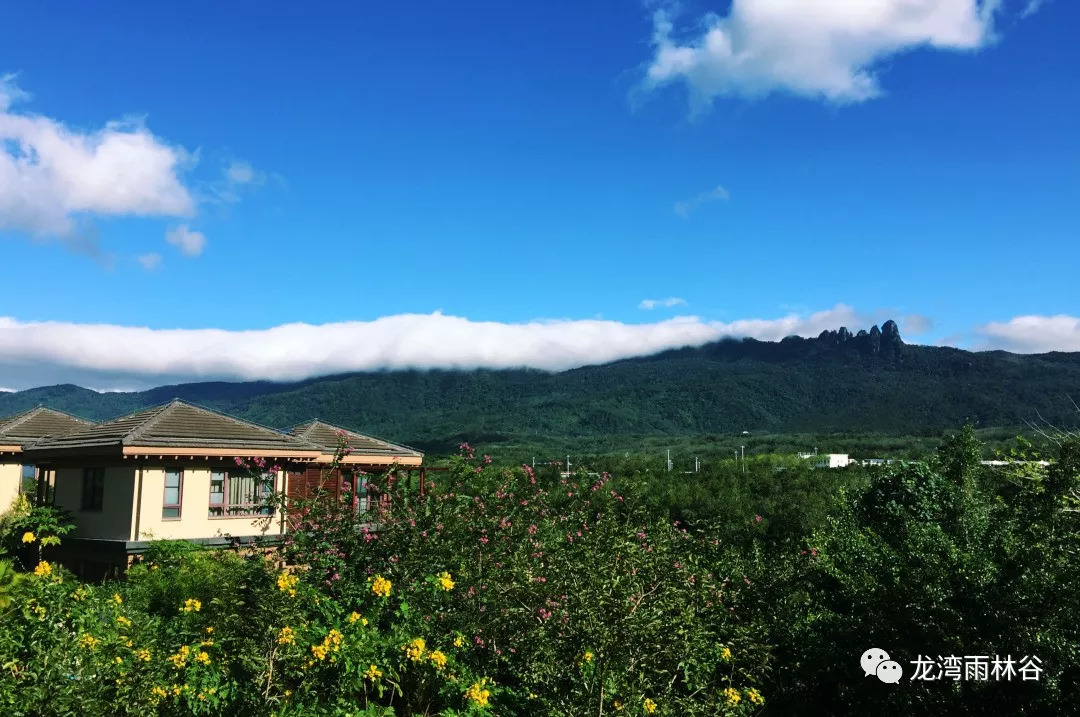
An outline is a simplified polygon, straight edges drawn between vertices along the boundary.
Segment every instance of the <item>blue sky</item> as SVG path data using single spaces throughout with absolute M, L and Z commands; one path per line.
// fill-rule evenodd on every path
M 933 0 L 873 0 L 855 10 L 849 1 L 739 0 L 732 3 L 494 3 L 386 5 L 307 3 L 70 4 L 18 3 L 4 9 L 0 30 L 0 249 L 6 289 L 0 296 L 0 388 L 71 379 L 117 388 L 191 377 L 282 377 L 383 365 L 536 365 L 558 367 L 739 333 L 767 338 L 896 318 L 909 341 L 1030 351 L 1080 349 L 1080 300 L 1075 291 L 1080 184 L 1078 4 L 1061 0 Z M 256 333 L 299 322 L 312 325 L 341 360 L 303 359 L 275 346 L 272 359 L 243 358 L 288 333 Z M 551 343 L 572 361 L 551 357 Z

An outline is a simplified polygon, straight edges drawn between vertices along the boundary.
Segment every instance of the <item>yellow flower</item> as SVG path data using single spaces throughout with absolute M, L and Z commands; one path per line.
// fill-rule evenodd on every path
M 167 696 L 167 692 L 160 686 L 156 686 L 151 689 L 151 694 L 159 698 L 164 698 Z
M 459 635 L 455 639 L 453 643 L 454 647 L 459 648 L 463 647 L 464 641 L 463 637 Z
M 118 656 L 114 658 L 117 665 L 124 663 L 122 657 Z
M 764 697 L 754 688 L 751 688 L 746 691 L 746 696 L 753 704 L 758 705 L 763 705 L 765 701 Z
M 155 571 L 159 569 L 159 566 L 156 564 L 151 564 L 150 569 L 153 571 Z
M 214 630 L 214 627 L 210 626 L 209 626 L 205 628 L 205 632 L 208 634 L 213 634 Z
M 37 536 L 32 532 L 28 531 L 23 534 L 22 539 L 22 543 L 31 543 L 35 541 Z
M 295 633 L 290 627 L 286 626 L 279 631 L 277 642 L 284 645 L 289 644 L 294 644 L 295 640 Z
M 723 660 L 730 660 L 732 656 L 732 651 L 726 646 L 721 649 L 720 655 Z
M 115 604 L 119 605 L 123 603 L 123 598 L 117 593 L 115 593 L 112 599 Z
M 151 654 L 150 650 L 146 649 L 141 649 L 135 652 L 135 656 L 139 659 L 145 662 L 149 662 L 151 659 Z
M 340 646 L 343 640 L 343 634 L 336 629 L 331 629 L 326 639 L 327 641 L 331 643 L 336 647 Z
M 180 695 L 182 691 L 181 687 L 178 685 L 174 684 L 172 687 L 172 692 L 173 690 L 174 695 Z
M 318 660 L 324 660 L 329 650 L 329 646 L 325 642 L 319 645 L 312 645 L 311 648 L 313 654 Z
M 436 669 L 440 671 L 444 669 L 447 663 L 447 658 L 445 654 L 438 650 L 430 652 L 429 657 L 430 661 L 435 665 Z
M 403 647 L 408 658 L 413 661 L 419 661 L 423 656 L 426 649 L 426 642 L 421 638 L 416 638 Z
M 287 689 L 283 693 L 286 698 L 290 697 L 292 693 L 292 691 Z
M 656 712 L 657 708 L 657 704 L 650 698 L 646 698 L 643 703 L 643 709 L 645 713 L 650 714 Z
M 616 699 L 613 702 L 613 707 L 615 711 L 620 711 L 622 710 L 624 705 L 623 704 L 620 700 Z
M 168 658 L 176 669 L 181 669 L 185 667 L 187 662 L 187 659 L 190 653 L 190 649 L 187 645 L 183 645 L 179 651 Z
M 35 567 L 34 574 L 39 577 L 46 577 L 52 574 L 53 570 L 52 565 L 46 561 L 42 561 Z
M 438 582 L 441 588 L 445 591 L 451 591 L 455 585 L 449 573 L 445 571 L 438 575 Z
M 374 681 L 378 678 L 382 676 L 382 671 L 378 669 L 376 665 L 371 664 L 368 669 L 364 673 L 364 677 L 369 680 Z
M 723 694 L 726 704 L 733 707 L 737 705 L 741 701 L 741 697 L 738 691 L 732 687 L 728 687 L 723 692 Z
M 133 648 L 133 642 L 130 638 L 125 640 L 125 646 L 129 648 Z
M 204 651 L 200 651 L 196 657 L 196 662 L 201 664 L 206 665 L 210 663 L 211 659 L 208 653 Z
M 288 593 L 291 597 L 295 597 L 297 593 L 296 586 L 299 580 L 298 576 L 290 574 L 286 572 L 281 572 L 276 580 L 280 591 Z
M 348 617 L 349 623 L 354 623 L 361 619 L 362 616 L 357 612 L 353 611 Z
M 32 609 L 38 616 L 39 620 L 43 620 L 46 615 L 46 607 L 38 605 Z
M 80 638 L 79 641 L 80 646 L 88 649 L 93 650 L 100 641 L 92 635 L 84 633 Z
M 116 618 L 116 623 L 120 626 L 124 627 L 128 627 L 132 624 L 130 619 L 126 617 L 121 615 Z
M 205 647 L 212 646 L 215 644 L 214 640 L 210 639 L 206 639 L 206 640 L 201 641 L 200 646 Z
M 372 586 L 372 592 L 378 596 L 383 597 L 388 597 L 390 593 L 392 585 L 390 581 L 379 575 L 374 580 Z
M 190 598 L 185 601 L 182 611 L 185 613 L 197 612 L 201 611 L 202 602 L 195 598 Z
M 478 682 L 473 683 L 465 692 L 465 697 L 473 701 L 478 706 L 483 707 L 487 706 L 489 702 L 490 692 L 486 687 L 489 681 L 488 678 L 483 678 Z

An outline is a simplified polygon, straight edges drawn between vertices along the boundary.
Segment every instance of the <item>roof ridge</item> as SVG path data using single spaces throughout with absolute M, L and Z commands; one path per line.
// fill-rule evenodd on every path
M 90 426 L 96 425 L 96 422 L 61 410 L 42 405 L 35 407 L 8 417 L 4 420 L 0 420 L 0 433 L 7 433 L 12 429 L 25 423 L 37 415 L 44 413 L 58 414 Z
M 205 412 L 245 426 L 253 427 L 272 434 L 276 437 L 284 437 L 302 444 L 307 443 L 306 441 L 274 428 L 242 418 L 228 414 L 224 412 L 188 401 L 184 399 L 174 398 L 166 406 L 166 408 L 171 408 L 175 406 L 182 405 L 200 410 Z M 313 443 L 308 445 L 315 447 Z M 163 410 L 162 415 L 166 414 Z
M 179 404 L 179 399 L 174 399 L 161 406 L 157 413 L 142 422 L 123 435 L 120 440 L 122 444 L 130 440 L 135 440 L 151 427 L 159 421 Z
M 35 414 L 41 411 L 45 407 L 41 406 L 35 407 L 8 417 L 0 422 L 0 433 L 5 433 L 10 429 L 23 423 Z
M 313 419 L 310 423 L 314 424 L 319 423 L 331 429 L 348 433 L 358 437 L 383 443 L 392 448 L 399 448 L 417 453 L 423 453 L 418 449 L 399 443 L 395 442 L 369 434 L 360 432 L 356 430 L 317 419 Z

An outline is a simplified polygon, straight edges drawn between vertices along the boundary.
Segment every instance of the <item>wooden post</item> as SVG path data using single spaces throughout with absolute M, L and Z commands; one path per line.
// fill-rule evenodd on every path
M 419 496 L 422 500 L 424 498 L 426 485 L 426 470 L 424 467 L 420 467 L 419 472 Z

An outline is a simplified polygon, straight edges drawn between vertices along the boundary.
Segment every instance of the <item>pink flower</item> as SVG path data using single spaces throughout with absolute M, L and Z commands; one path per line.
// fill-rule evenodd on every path
M 538 527 L 534 524 L 533 524 L 528 527 L 528 533 L 531 535 L 535 535 L 538 531 Z
M 761 515 L 756 515 L 755 518 L 755 522 L 758 523 L 762 522 L 763 519 Z

